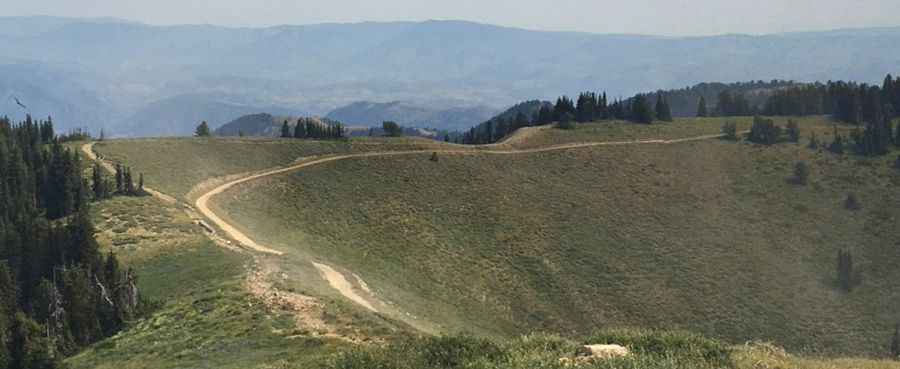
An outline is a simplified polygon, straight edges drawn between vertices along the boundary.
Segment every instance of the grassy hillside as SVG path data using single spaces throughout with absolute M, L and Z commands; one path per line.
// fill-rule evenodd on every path
M 145 175 L 146 185 L 176 197 L 186 196 L 192 188 L 207 179 L 261 170 L 289 164 L 300 158 L 338 153 L 420 149 L 446 147 L 443 143 L 425 139 L 408 138 L 394 139 L 371 138 L 340 141 L 321 141 L 290 139 L 246 138 L 160 138 L 154 139 L 113 140 L 96 143 L 94 150 L 109 160 L 126 163 Z
M 892 282 L 900 278 L 897 232 L 900 174 L 888 165 L 896 156 L 881 158 L 840 157 L 787 143 L 769 147 L 718 140 L 668 145 L 611 146 L 510 156 L 482 155 L 442 155 L 436 163 L 424 155 L 344 160 L 241 186 L 220 197 L 222 207 L 251 237 L 288 252 L 282 263 L 301 263 L 313 257 L 351 270 L 363 277 L 380 297 L 425 320 L 441 322 L 439 330 L 464 330 L 503 336 L 538 330 L 580 335 L 607 325 L 689 329 L 734 342 L 756 339 L 772 340 L 793 350 L 850 353 L 884 353 L 893 323 L 899 320 L 900 289 Z M 661 125 L 586 124 L 573 131 L 551 130 L 537 133 L 524 144 L 528 147 L 556 143 L 658 137 L 676 138 L 718 132 L 722 119 L 709 119 Z M 839 249 L 851 249 L 863 282 L 849 295 L 836 289 L 834 260 Z M 787 180 L 797 160 L 806 160 L 813 170 L 809 186 L 795 186 Z M 804 137 L 815 128 L 826 141 L 831 128 L 818 120 L 803 119 Z M 849 211 L 842 206 L 848 191 L 858 195 L 863 210 Z
M 311 331 L 301 323 L 294 311 L 266 302 L 250 290 L 254 274 L 264 263 L 254 260 L 248 253 L 224 248 L 207 238 L 183 210 L 150 197 L 134 198 L 119 197 L 96 204 L 93 210 L 101 247 L 116 253 L 120 260 L 137 271 L 139 291 L 156 306 L 149 316 L 130 323 L 128 328 L 66 361 L 73 368 L 270 368 L 290 364 L 298 368 L 319 366 L 333 354 L 349 347 L 349 342 L 337 336 L 387 337 L 403 329 L 381 320 L 357 314 L 352 306 L 342 301 L 314 299 L 321 308 L 311 310 L 335 335 Z

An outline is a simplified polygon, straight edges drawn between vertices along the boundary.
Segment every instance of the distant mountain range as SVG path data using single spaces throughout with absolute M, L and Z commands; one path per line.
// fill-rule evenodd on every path
M 475 123 L 488 119 L 498 113 L 497 109 L 484 106 L 437 108 L 405 102 L 394 101 L 386 103 L 356 102 L 332 111 L 326 115 L 327 118 L 339 121 L 352 126 L 360 125 L 365 126 L 379 126 L 386 121 L 393 121 L 403 126 L 425 127 L 452 130 L 458 130 L 467 129 Z
M 78 19 L 43 17 L 0 17 L 0 65 L 0 112 L 20 119 L 26 112 L 11 101 L 10 96 L 18 96 L 35 116 L 53 115 L 60 128 L 85 127 L 119 135 L 188 135 L 199 120 L 207 120 L 214 128 L 242 115 L 256 113 L 329 115 L 345 117 L 367 124 L 392 116 L 412 124 L 434 124 L 438 129 L 471 126 L 517 102 L 533 99 L 553 99 L 562 94 L 576 95 L 581 90 L 606 90 L 612 98 L 657 89 L 679 88 L 708 80 L 724 82 L 779 79 L 805 81 L 840 79 L 877 83 L 888 73 L 900 71 L 900 28 L 861 29 L 754 36 L 731 35 L 687 38 L 535 31 L 456 21 L 330 24 L 260 28 L 232 28 L 213 26 L 154 26 L 113 19 Z

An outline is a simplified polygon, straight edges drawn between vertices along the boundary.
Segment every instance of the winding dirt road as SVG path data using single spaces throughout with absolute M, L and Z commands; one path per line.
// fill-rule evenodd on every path
M 270 170 L 240 178 L 223 184 L 200 196 L 195 202 L 196 209 L 227 234 L 246 248 L 263 253 L 282 256 L 283 252 L 259 244 L 217 215 L 208 205 L 213 196 L 220 194 L 237 185 L 267 177 L 296 171 L 309 167 L 336 161 L 359 158 L 426 154 L 434 152 L 445 154 L 472 155 L 486 154 L 491 155 L 511 155 L 535 153 L 601 146 L 643 145 L 652 144 L 663 145 L 722 138 L 722 134 L 707 135 L 676 139 L 653 139 L 603 142 L 593 142 L 562 144 L 530 149 L 491 149 L 485 150 L 459 149 L 390 151 L 353 154 L 334 155 L 300 163 L 295 165 Z M 346 298 L 372 311 L 378 311 L 369 301 L 373 300 L 377 301 L 371 293 L 359 292 L 370 295 L 368 300 L 361 296 L 345 276 L 331 267 L 321 263 L 313 262 L 314 265 L 330 286 L 338 291 Z M 486 147 L 496 147 L 524 137 L 514 135 L 508 139 L 498 144 L 486 145 Z

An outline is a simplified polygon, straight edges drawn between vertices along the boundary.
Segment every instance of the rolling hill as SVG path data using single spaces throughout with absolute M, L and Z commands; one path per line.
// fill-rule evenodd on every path
M 879 369 L 896 368 L 891 361 L 820 358 L 821 354 L 881 355 L 890 336 L 890 322 L 895 321 L 897 244 L 894 231 L 900 173 L 890 167 L 890 158 L 839 156 L 785 142 L 769 147 L 709 138 L 679 141 L 718 133 L 723 120 L 736 121 L 740 130 L 749 127 L 749 118 L 678 119 L 672 124 L 638 125 L 619 122 L 580 124 L 576 130 L 525 128 L 505 143 L 488 147 L 467 147 L 417 139 L 358 138 L 343 142 L 247 138 L 107 140 L 94 146 L 106 158 L 124 162 L 147 175 L 147 184 L 189 202 L 218 184 L 266 169 L 296 165 L 340 154 L 372 154 L 317 165 L 240 184 L 213 198 L 212 209 L 246 234 L 284 254 L 251 253 L 212 234 L 207 242 L 191 207 L 144 198 L 103 201 L 95 212 L 100 242 L 139 271 L 141 287 L 151 297 L 165 300 L 152 316 L 67 361 L 74 367 L 178 367 L 391 368 L 450 367 L 433 361 L 441 358 L 476 367 L 517 368 L 563 368 L 557 358 L 569 355 L 579 343 L 623 342 L 639 352 L 636 358 L 595 364 L 596 368 L 720 368 L 713 360 L 725 351 L 736 368 L 826 369 L 852 367 Z M 330 264 L 359 291 L 368 291 L 379 312 L 374 313 L 350 302 L 325 281 L 310 261 Z M 851 249 L 863 281 L 850 294 L 839 290 L 834 279 L 834 259 L 838 249 Z M 811 183 L 801 187 L 787 181 L 795 161 L 806 160 L 812 167 Z M 813 130 L 826 142 L 833 127 L 820 117 L 800 120 L 805 137 Z M 859 195 L 862 211 L 845 210 L 843 200 L 849 191 Z M 769 344 L 742 342 L 754 339 L 772 341 L 809 356 L 794 357 Z M 475 336 L 423 337 L 416 333 L 469 332 Z M 607 330 L 617 326 L 656 328 L 666 331 Z M 715 340 L 671 331 L 681 329 L 705 333 Z M 290 299 L 299 296 L 307 304 L 299 310 Z M 536 331 L 557 332 L 563 336 L 519 333 Z M 383 154 L 413 149 L 422 153 Z
M 613 145 L 506 155 L 439 154 L 437 161 L 428 160 L 430 151 L 417 155 L 360 158 L 338 161 L 237 186 L 215 201 L 213 208 L 256 240 L 286 253 L 275 262 L 289 277 L 289 288 L 308 288 L 309 260 L 319 260 L 354 271 L 390 309 L 388 315 L 434 332 L 476 332 L 481 335 L 506 337 L 538 329 L 579 336 L 601 327 L 636 326 L 697 331 L 735 343 L 758 339 L 770 340 L 796 351 L 860 354 L 880 353 L 890 336 L 891 323 L 899 318 L 890 307 L 897 303 L 891 281 L 896 279 L 897 245 L 892 232 L 897 214 L 895 186 L 900 177 L 886 158 L 868 159 L 834 155 L 789 142 L 769 147 L 713 139 L 671 144 Z M 526 149 L 581 142 L 690 137 L 718 132 L 721 117 L 648 126 L 617 123 L 583 124 L 573 131 L 537 130 L 516 138 L 509 146 Z M 180 160 L 185 150 L 195 150 L 200 163 L 247 143 L 259 142 L 251 149 L 261 153 L 295 141 L 175 140 L 182 149 L 164 151 L 173 158 L 143 158 L 137 153 L 160 142 L 139 140 L 121 144 L 111 141 L 98 150 L 132 164 L 153 178 L 173 166 L 188 174 L 191 164 Z M 850 293 L 841 292 L 834 283 L 834 259 L 839 249 L 851 249 L 864 281 Z M 797 187 L 787 180 L 797 159 L 809 162 L 813 170 L 811 184 Z M 817 117 L 800 121 L 806 135 L 813 130 L 827 139 L 832 127 Z M 857 212 L 844 209 L 843 200 L 849 192 L 857 194 L 864 208 Z M 212 171 L 220 176 L 265 167 L 265 159 L 250 167 Z M 186 194 L 194 178 L 170 190 Z M 735 118 L 741 127 L 748 127 L 749 119 Z M 351 145 L 362 145 L 365 140 L 350 140 Z

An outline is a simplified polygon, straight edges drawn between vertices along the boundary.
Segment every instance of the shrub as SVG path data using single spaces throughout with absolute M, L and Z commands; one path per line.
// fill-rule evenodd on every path
M 830 145 L 829 143 L 828 150 L 831 152 L 837 154 L 843 154 L 845 150 L 845 140 L 843 136 L 839 133 L 836 126 L 834 128 L 834 134 L 833 132 L 834 138 Z
M 781 135 L 781 128 L 775 125 L 773 120 L 769 119 L 766 119 L 756 116 L 752 125 L 748 138 L 752 142 L 761 144 L 770 145 L 777 143 Z
M 808 164 L 804 161 L 800 161 L 795 164 L 794 168 L 794 172 L 793 183 L 800 185 L 805 185 L 808 183 L 808 179 L 810 174 L 810 170 Z
M 721 128 L 721 133 L 723 134 L 723 138 L 730 140 L 737 140 L 737 130 L 735 122 L 725 122 Z
M 792 120 L 788 120 L 786 127 L 786 132 L 788 136 L 789 141 L 795 143 L 799 142 L 800 136 L 800 130 L 799 126 L 796 122 Z
M 851 193 L 849 193 L 846 198 L 844 204 L 845 208 L 848 210 L 856 211 L 861 209 L 861 205 L 857 198 L 855 194 Z
M 808 148 L 813 150 L 817 150 L 819 147 L 819 143 L 816 136 L 814 132 L 813 132 L 810 137 Z
M 620 329 L 616 330 L 608 330 L 594 333 L 586 343 L 591 344 L 617 344 L 626 346 L 635 353 L 663 357 L 674 357 L 689 361 L 701 361 L 716 367 L 732 367 L 731 350 L 728 345 L 718 341 L 710 339 L 698 334 L 678 331 L 664 331 L 629 329 Z
M 570 113 L 563 113 L 559 119 L 557 127 L 561 129 L 571 130 L 576 128 L 576 124 L 573 117 Z

